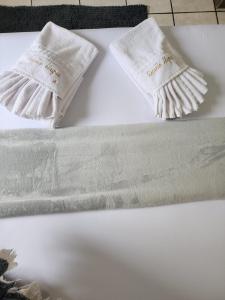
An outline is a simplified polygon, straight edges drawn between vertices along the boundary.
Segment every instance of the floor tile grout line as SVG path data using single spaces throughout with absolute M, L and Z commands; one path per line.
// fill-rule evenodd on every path
M 205 11 L 188 11 L 178 12 L 174 12 L 174 14 L 184 14 L 193 13 L 191 14 L 198 13 L 215 13 L 215 11 L 214 10 L 208 11 L 209 10 Z
M 170 12 L 152 12 L 154 13 L 149 12 L 148 14 L 151 15 L 157 14 L 158 15 L 172 15 L 172 13 Z
M 219 24 L 219 21 L 216 7 L 215 0 L 213 0 L 214 7 L 217 21 L 217 24 Z
M 180 12 L 173 12 L 174 15 L 179 14 L 185 14 L 192 13 L 190 14 L 201 13 L 215 13 L 214 9 L 213 11 L 194 11 L 186 12 L 188 11 Z M 173 14 L 170 12 L 156 12 L 152 13 L 149 14 L 161 14 L 163 15 L 164 14 Z
M 174 15 L 173 8 L 172 0 L 170 0 L 171 12 L 172 12 L 173 24 L 175 27 L 175 19 Z

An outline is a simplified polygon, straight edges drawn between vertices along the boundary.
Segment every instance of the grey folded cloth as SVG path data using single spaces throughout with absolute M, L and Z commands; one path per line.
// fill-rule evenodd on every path
M 225 195 L 225 117 L 216 119 L 187 121 L 177 121 L 157 124 L 123 125 L 117 126 L 77 127 L 54 130 L 14 130 L 0 131 L 0 217 L 65 212 L 102 209 L 145 207 L 202 200 L 224 199 Z

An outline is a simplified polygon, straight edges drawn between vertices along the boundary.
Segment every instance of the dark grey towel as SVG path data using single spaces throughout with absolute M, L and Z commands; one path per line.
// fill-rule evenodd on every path
M 87 6 L 60 5 L 58 6 L 47 6 L 27 7 L 23 6 L 15 7 L 0 6 L 0 32 L 17 32 L 40 31 L 47 22 L 51 21 L 67 29 L 84 29 L 99 28 L 122 27 L 130 27 L 135 26 L 147 18 L 147 6 L 142 5 L 120 6 L 99 7 Z

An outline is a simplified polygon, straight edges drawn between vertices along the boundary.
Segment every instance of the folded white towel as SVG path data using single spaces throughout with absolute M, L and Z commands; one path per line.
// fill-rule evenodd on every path
M 50 22 L 45 25 L 45 26 L 31 46 L 22 56 L 11 70 L 6 71 L 0 75 L 0 103 L 4 105 L 8 110 L 22 117 L 33 119 L 50 120 L 50 127 L 55 127 L 63 117 L 75 94 L 82 80 L 84 74 L 94 59 L 98 52 L 95 46 L 89 42 L 75 34 Z
M 189 67 L 167 41 L 165 36 L 153 18 L 149 18 L 140 24 L 132 29 L 118 40 L 113 42 L 110 46 L 111 51 L 121 66 L 128 75 L 142 92 L 147 100 L 153 105 L 155 116 L 165 119 L 170 119 L 183 116 L 181 114 L 188 114 L 198 109 L 199 104 L 204 101 L 203 95 L 207 93 L 207 84 L 201 73 L 194 69 Z

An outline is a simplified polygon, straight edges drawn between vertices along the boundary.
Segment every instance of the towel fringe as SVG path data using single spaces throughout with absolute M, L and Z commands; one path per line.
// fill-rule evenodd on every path
M 45 87 L 41 85 L 36 81 L 16 72 L 13 70 L 9 71 L 6 71 L 0 75 L 0 103 L 4 106 L 11 112 L 21 117 L 26 118 L 38 120 L 43 119 L 53 119 L 57 116 L 59 102 L 61 99 L 53 92 Z
M 198 110 L 199 104 L 204 102 L 203 94 L 204 95 L 208 92 L 207 83 L 203 78 L 203 74 L 198 71 L 192 68 L 188 67 L 175 78 L 155 91 L 154 91 L 153 95 L 155 111 L 155 116 L 164 119 L 164 120 L 169 119 L 179 118 L 183 115 L 186 115 Z

